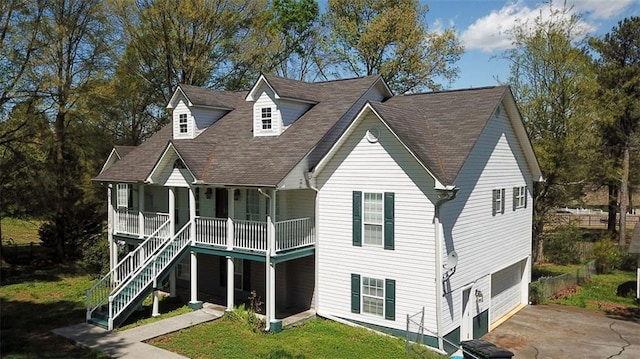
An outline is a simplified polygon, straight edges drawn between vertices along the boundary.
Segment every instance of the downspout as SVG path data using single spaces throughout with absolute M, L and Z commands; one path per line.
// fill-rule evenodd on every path
M 442 260 L 442 245 L 444 238 L 441 228 L 440 215 L 440 208 L 444 203 L 455 199 L 458 189 L 455 187 L 449 190 L 437 190 L 439 199 L 435 205 L 435 213 L 433 222 L 435 226 L 435 259 L 436 289 L 436 312 L 438 349 L 444 350 L 443 342 L 442 323 L 442 309 L 443 287 L 442 279 L 443 279 L 442 271 L 443 267 Z

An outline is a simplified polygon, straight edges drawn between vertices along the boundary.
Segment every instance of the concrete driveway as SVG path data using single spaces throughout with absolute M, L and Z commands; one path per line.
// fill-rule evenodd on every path
M 527 306 L 497 328 L 481 338 L 497 345 L 508 349 L 514 353 L 514 358 L 558 359 L 563 358 L 623 358 L 636 359 L 640 358 L 640 318 L 626 318 L 607 315 L 603 313 L 580 308 L 557 305 L 538 305 L 536 306 Z

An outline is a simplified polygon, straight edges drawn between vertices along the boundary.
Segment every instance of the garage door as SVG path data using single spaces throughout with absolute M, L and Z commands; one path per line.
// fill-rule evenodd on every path
M 500 319 L 506 314 L 518 306 L 521 302 L 522 261 L 493 274 L 491 278 L 491 318 L 492 323 Z

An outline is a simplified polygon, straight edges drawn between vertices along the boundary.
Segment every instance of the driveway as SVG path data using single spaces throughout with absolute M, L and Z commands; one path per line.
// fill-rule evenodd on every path
M 514 353 L 514 358 L 558 359 L 563 358 L 623 358 L 636 359 L 640 358 L 640 318 L 628 318 L 607 315 L 603 313 L 581 308 L 557 305 L 527 306 L 497 328 L 481 338 L 497 345 L 508 349 Z

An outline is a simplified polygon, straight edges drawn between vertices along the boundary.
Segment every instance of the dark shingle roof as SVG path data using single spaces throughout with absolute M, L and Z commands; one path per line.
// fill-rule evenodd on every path
M 187 97 L 191 103 L 197 106 L 207 106 L 224 108 L 233 109 L 232 104 L 235 104 L 237 97 L 237 92 L 230 92 L 214 90 L 190 85 L 180 84 L 179 87 Z
M 314 83 L 307 83 L 279 78 L 272 85 L 281 96 L 291 95 L 296 93 L 318 102 L 283 132 L 280 136 L 253 137 L 253 102 L 245 102 L 246 92 L 233 93 L 234 98 L 228 100 L 234 104 L 234 109 L 218 120 L 193 140 L 171 140 L 175 147 L 183 158 L 185 163 L 198 179 L 211 184 L 228 184 L 252 186 L 275 186 L 310 152 L 349 110 L 380 78 L 379 76 Z M 172 127 L 168 124 L 133 152 L 101 174 L 95 180 L 131 182 L 143 181 L 147 178 L 172 136 Z M 204 89 L 210 96 L 216 97 L 218 92 L 212 90 Z
M 137 147 L 135 146 L 131 146 L 119 145 L 114 146 L 114 147 L 119 157 L 122 158 L 124 157 Z
M 317 90 L 313 88 L 315 86 L 309 86 L 309 83 L 265 74 L 263 75 L 267 81 L 273 88 L 280 97 L 303 100 L 313 102 L 319 102 L 319 98 Z
M 436 92 L 412 95 L 395 96 L 382 103 L 372 103 L 372 107 L 381 115 L 391 128 L 427 168 L 444 184 L 452 184 L 491 115 L 495 110 L 508 88 L 504 86 L 492 87 L 463 90 Z

